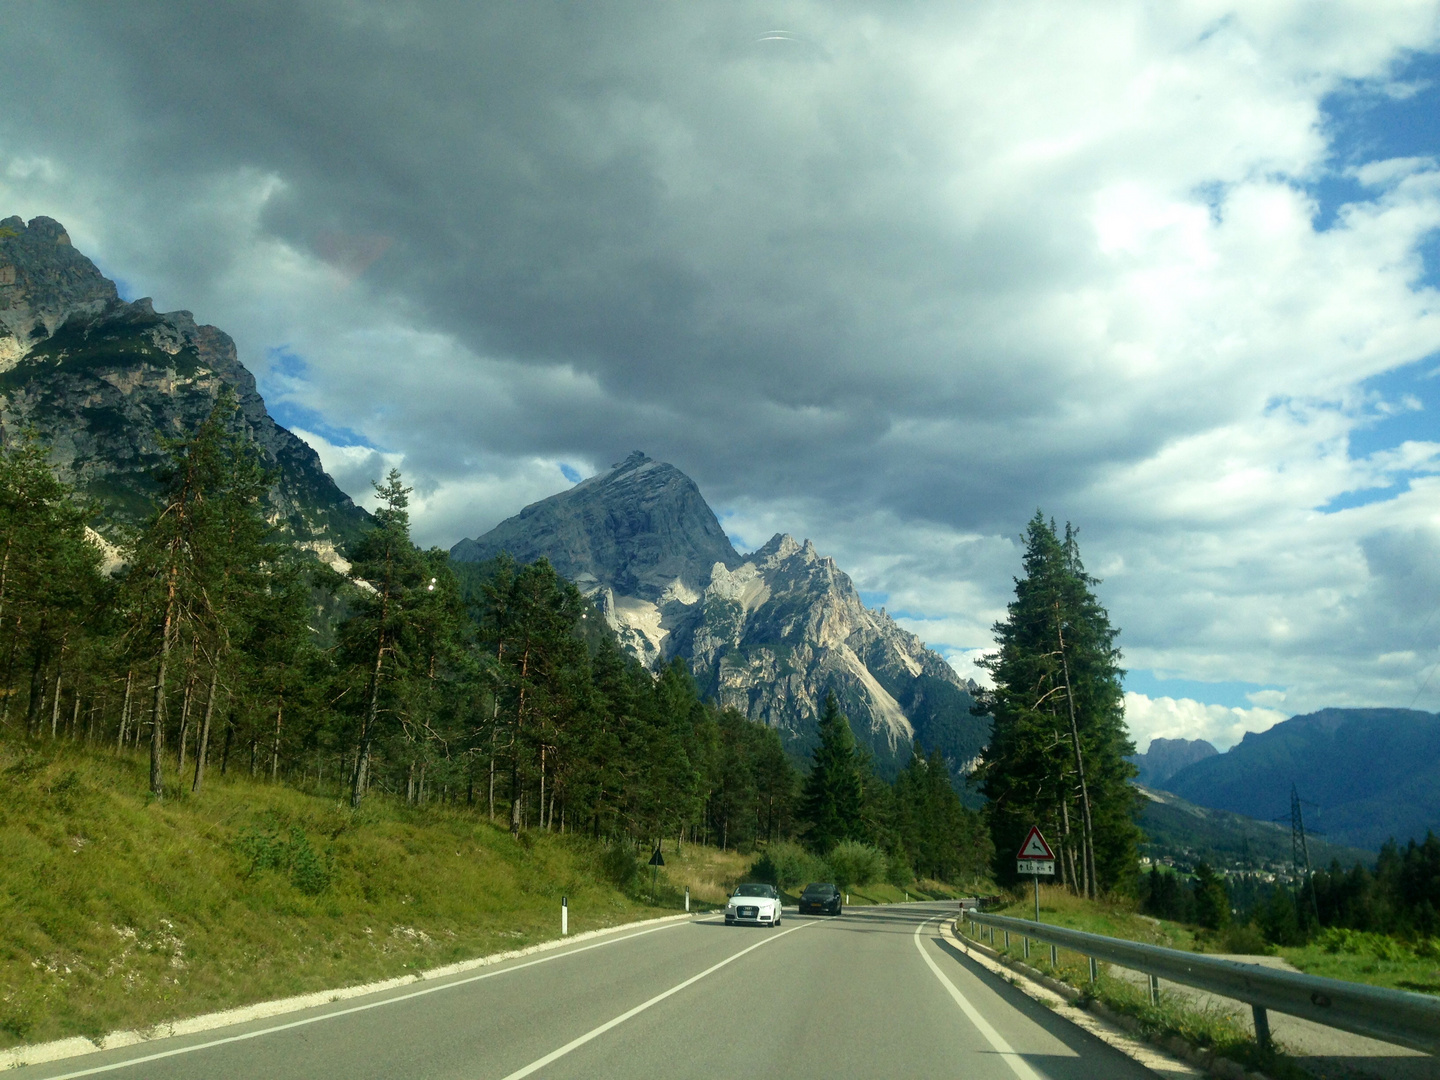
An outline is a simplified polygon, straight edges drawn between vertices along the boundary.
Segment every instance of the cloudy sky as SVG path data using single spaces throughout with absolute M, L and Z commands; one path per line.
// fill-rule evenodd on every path
M 1440 706 L 1440 6 L 1408 2 L 1090 3 L 731 3 L 53 2 L 9 1 L 0 14 L 0 215 L 55 216 L 129 298 L 147 295 L 231 332 L 277 418 L 314 444 L 341 485 L 357 497 L 392 462 L 417 486 L 416 538 L 448 546 L 640 448 L 692 474 L 742 550 L 782 530 L 810 539 L 967 675 L 1009 596 L 1020 530 L 1036 508 L 1080 526 L 1083 552 L 1123 637 L 1134 735 L 1208 737 L 1223 747 L 1288 715 L 1330 705 Z

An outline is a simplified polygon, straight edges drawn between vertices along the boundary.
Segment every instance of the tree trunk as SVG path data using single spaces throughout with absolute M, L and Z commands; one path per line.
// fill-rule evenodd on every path
M 202 718 L 200 730 L 197 736 L 194 779 L 192 785 L 192 792 L 197 794 L 202 791 L 213 711 L 218 682 L 218 662 L 212 669 L 212 677 Z
M 133 677 L 133 668 L 127 670 L 122 706 L 122 711 L 117 739 L 117 753 L 123 750 L 131 715 L 131 700 Z
M 530 653 L 528 646 L 522 655 L 520 676 L 521 681 L 517 703 L 515 726 L 512 742 L 511 833 L 518 838 L 521 824 L 520 755 L 521 751 L 520 736 L 523 724 L 523 715 L 525 696 L 525 679 L 528 675 L 528 661 Z
M 193 702 L 194 689 L 198 673 L 196 662 L 198 643 L 192 640 L 192 651 L 188 663 L 188 668 L 182 702 L 182 713 L 177 741 L 178 745 L 177 774 L 183 774 L 184 769 L 189 727 L 189 719 Z
M 1063 628 L 1059 622 L 1059 612 L 1057 603 L 1057 631 L 1065 683 L 1070 729 L 1081 795 L 1084 855 L 1085 869 L 1084 873 L 1085 895 L 1092 899 L 1097 898 L 1098 888 L 1095 876 L 1092 817 L 1076 715 L 1063 635 Z
M 540 750 L 539 810 L 540 819 L 539 826 L 542 830 L 546 829 L 545 811 L 546 807 L 546 746 L 542 743 Z
M 275 729 L 272 750 L 272 773 L 271 778 L 273 783 L 278 780 L 278 769 L 281 740 L 283 709 L 283 693 L 277 703 L 277 709 Z
M 50 735 L 52 741 L 58 737 L 58 722 L 60 711 L 62 684 L 61 680 L 63 668 L 64 647 L 63 642 L 57 664 L 54 683 Z
M 17 617 L 15 627 L 7 657 L 4 687 L 4 704 L 0 711 L 0 726 L 8 726 L 8 721 L 11 702 L 13 695 L 13 682 L 14 666 L 22 623 L 21 618 Z
M 352 809 L 359 809 L 369 782 L 368 772 L 369 758 L 373 729 L 378 717 L 378 699 L 384 652 L 384 638 L 382 633 L 378 647 L 375 664 L 371 677 L 366 713 L 363 719 L 356 762 L 352 780 L 351 803 Z
M 41 721 L 40 716 L 43 708 L 45 692 L 44 667 L 48 659 L 43 648 L 37 645 L 34 657 L 30 682 L 30 696 L 27 705 L 26 734 L 36 738 L 40 733 Z
M 169 654 L 173 644 L 176 599 L 178 588 L 178 550 L 172 548 L 172 563 L 168 576 L 166 605 L 162 625 L 161 646 L 151 711 L 152 719 L 150 774 L 150 789 L 156 799 L 163 799 L 163 773 L 162 769 L 163 729 L 165 698 L 165 684 Z

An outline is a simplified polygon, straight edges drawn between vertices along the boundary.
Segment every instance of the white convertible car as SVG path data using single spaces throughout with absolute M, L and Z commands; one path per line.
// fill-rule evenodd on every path
M 781 901 L 776 887 L 766 884 L 741 884 L 728 901 L 725 914 L 726 924 L 746 923 L 760 925 L 778 926 L 781 922 Z

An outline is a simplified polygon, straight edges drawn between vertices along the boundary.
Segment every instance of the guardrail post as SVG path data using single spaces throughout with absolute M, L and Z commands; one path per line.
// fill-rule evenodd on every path
M 1262 1050 L 1269 1050 L 1271 1046 L 1271 1037 L 1267 1010 L 1263 1007 L 1256 1005 L 1252 1007 L 1257 1042 Z
M 1152 974 L 1149 977 L 1149 985 L 1151 1004 L 1157 1007 L 1160 1002 L 1159 979 L 1156 975 Z
M 1089 965 L 1089 980 L 1092 984 L 1096 982 L 1098 978 L 1098 966 L 1095 956 L 1088 957 Z
M 1023 955 L 1025 959 L 1029 960 L 1030 950 L 1030 938 L 1026 935 L 1023 939 Z
M 1010 940 L 1009 933 L 1008 929 L 1003 932 L 1004 934 L 1004 947 L 1007 952 L 1010 945 Z
M 1058 955 L 1057 948 L 1053 943 L 1050 947 L 1050 961 L 1052 969 L 1058 969 Z

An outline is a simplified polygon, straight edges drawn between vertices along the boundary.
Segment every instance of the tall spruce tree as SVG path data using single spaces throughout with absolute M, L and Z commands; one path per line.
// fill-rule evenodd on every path
M 806 838 L 811 847 L 824 854 L 841 841 L 867 839 L 864 817 L 865 760 L 857 746 L 847 718 L 841 713 L 834 693 L 828 693 L 818 726 L 819 742 L 813 752 L 812 769 L 804 783 L 800 807 L 800 818 L 807 828 Z
M 993 732 L 977 774 L 986 795 L 998 877 L 1006 882 L 1015 878 L 1013 856 L 1031 825 L 1038 825 L 1059 841 L 1060 875 L 1076 892 L 1093 897 L 1103 891 L 1132 888 L 1138 862 L 1135 789 L 1129 783 L 1136 770 L 1125 758 L 1134 752 L 1124 721 L 1118 634 L 1092 589 L 1099 582 L 1084 571 L 1075 530 L 1067 524 L 1063 537 L 1038 511 L 1025 530 L 1024 576 L 1016 580 L 1016 598 L 1008 607 L 1008 617 L 994 626 L 999 651 L 983 663 L 994 677 L 995 688 L 982 695 L 977 709 L 993 716 Z
M 340 642 L 354 673 L 363 673 L 364 684 L 350 785 L 351 807 L 359 809 L 368 785 L 372 751 L 383 722 L 399 716 L 410 672 L 418 658 L 422 664 L 426 656 L 416 620 L 417 609 L 426 604 L 429 566 L 410 538 L 408 504 L 411 489 L 404 486 L 399 470 L 392 469 L 384 482 L 374 485 L 381 504 L 374 514 L 375 525 L 358 541 L 351 552 L 352 574 L 368 586 L 354 602 L 355 612 L 340 628 Z

